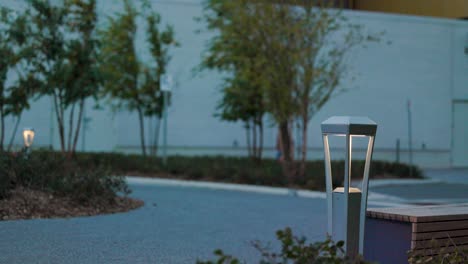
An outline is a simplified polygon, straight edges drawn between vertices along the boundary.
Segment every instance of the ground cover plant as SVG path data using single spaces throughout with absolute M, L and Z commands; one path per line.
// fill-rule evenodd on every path
M 113 175 L 150 176 L 191 180 L 201 180 L 234 183 L 284 187 L 285 186 L 316 190 L 325 190 L 324 164 L 323 160 L 308 161 L 306 165 L 306 175 L 292 179 L 285 176 L 280 163 L 276 160 L 270 159 L 265 159 L 260 162 L 246 157 L 200 156 L 191 157 L 187 156 L 170 156 L 165 167 L 159 158 L 146 157 L 139 155 L 130 155 L 115 153 L 76 153 L 76 159 L 79 166 L 93 167 L 106 166 Z M 404 164 L 380 161 L 372 161 L 370 178 L 407 178 L 411 167 Z M 353 161 L 352 167 L 353 179 L 361 178 L 364 168 L 364 161 Z M 333 175 L 344 175 L 344 162 L 337 161 L 332 164 Z M 413 178 L 423 178 L 421 170 L 413 166 Z M 334 177 L 336 184 L 340 184 L 341 177 Z M 44 155 L 53 155 L 53 152 L 44 152 Z
M 438 242 L 434 239 L 430 241 L 429 248 L 421 249 L 416 250 L 408 252 L 408 260 L 409 264 L 427 264 L 460 263 L 468 263 L 468 251 L 464 245 L 457 246 L 451 237 L 447 237 L 450 239 L 444 244 Z
M 293 234 L 291 228 L 286 228 L 283 230 L 278 230 L 275 235 L 281 244 L 281 250 L 278 252 L 268 247 L 264 246 L 259 242 L 257 241 L 252 242 L 252 246 L 256 248 L 261 255 L 261 260 L 257 263 L 264 264 L 290 263 L 305 264 L 362 264 L 371 263 L 365 261 L 360 257 L 353 259 L 344 256 L 343 241 L 334 242 L 329 238 L 322 242 L 309 243 L 305 237 L 298 237 Z M 217 260 L 201 261 L 197 261 L 197 264 L 233 264 L 248 263 L 225 253 L 219 249 L 214 251 Z
M 288 263 L 303 264 L 368 264 L 373 263 L 378 264 L 375 262 L 367 262 L 361 255 L 352 260 L 344 255 L 344 241 L 334 242 L 329 238 L 321 242 L 309 243 L 305 237 L 299 237 L 293 234 L 291 229 L 289 227 L 276 231 L 276 236 L 281 246 L 279 251 L 263 245 L 258 241 L 251 242 L 252 246 L 258 251 L 261 256 L 259 264 L 284 264 Z M 468 252 L 456 247 L 454 244 L 447 244 L 446 246 L 436 247 L 432 250 L 422 253 L 419 251 L 408 251 L 408 264 L 423 264 L 468 263 Z M 214 250 L 215 260 L 201 261 L 197 261 L 197 264 L 233 264 L 248 263 L 234 256 L 227 254 L 220 249 Z
M 22 218 L 38 218 L 60 216 L 93 215 L 99 213 L 125 211 L 140 206 L 143 202 L 127 198 L 130 191 L 123 177 L 119 176 L 112 176 L 108 169 L 102 166 L 79 166 L 77 162 L 66 157 L 60 153 L 54 153 L 34 152 L 29 155 L 23 152 L 15 153 L 5 153 L 0 156 L 0 220 L 6 220 Z

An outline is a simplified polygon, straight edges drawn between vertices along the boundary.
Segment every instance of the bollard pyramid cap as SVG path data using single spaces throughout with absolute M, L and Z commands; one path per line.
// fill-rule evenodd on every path
M 355 135 L 375 136 L 377 128 L 377 124 L 373 121 L 367 117 L 357 116 L 333 116 L 324 121 L 321 125 L 322 134 Z

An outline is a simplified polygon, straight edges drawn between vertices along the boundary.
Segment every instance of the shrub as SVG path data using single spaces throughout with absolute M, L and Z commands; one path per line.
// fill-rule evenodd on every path
M 340 263 L 348 264 L 369 263 L 364 261 L 361 257 L 354 259 L 344 257 L 343 241 L 335 243 L 329 238 L 322 242 L 312 243 L 308 243 L 304 237 L 300 237 L 294 236 L 290 228 L 285 228 L 287 229 L 277 231 L 276 235 L 281 244 L 281 252 L 271 252 L 269 248 L 263 246 L 257 241 L 251 243 L 258 250 L 261 255 L 261 261 L 258 263 L 265 264 L 288 263 L 307 264 L 342 264 Z M 233 256 L 225 254 L 221 249 L 213 251 L 217 259 L 213 261 L 197 261 L 198 264 L 233 264 L 242 263 L 239 259 Z
M 96 168 L 103 167 L 108 168 L 110 173 L 114 175 L 133 175 L 166 177 L 196 180 L 202 180 L 233 183 L 283 187 L 285 186 L 303 188 L 314 190 L 325 190 L 324 162 L 320 160 L 308 161 L 305 177 L 296 177 L 293 181 L 289 181 L 283 174 L 283 169 L 278 161 L 271 159 L 264 159 L 260 163 L 248 158 L 242 157 L 207 156 L 197 156 L 193 157 L 183 156 L 172 156 L 168 158 L 167 166 L 163 166 L 160 159 L 153 157 L 146 157 L 139 155 L 129 155 L 117 153 L 76 153 L 76 165 L 82 168 Z M 371 178 L 380 177 L 390 177 L 404 178 L 409 176 L 410 166 L 403 164 L 378 161 L 372 161 Z M 333 161 L 332 166 L 335 185 L 341 184 L 344 167 L 344 161 Z M 353 161 L 352 167 L 353 179 L 361 176 L 364 170 L 364 161 Z M 413 177 L 422 179 L 422 174 L 418 167 L 413 167 Z M 44 151 L 41 155 L 49 155 L 53 157 L 58 154 Z
M 62 154 L 50 152 L 33 152 L 29 157 L 20 152 L 17 156 L 9 155 L 3 156 L 0 163 L 0 181 L 10 183 L 9 185 L 2 185 L 0 192 L 1 198 L 5 197 L 9 191 L 17 186 L 21 186 L 26 188 L 54 193 L 57 195 L 70 197 L 82 203 L 90 201 L 97 198 L 111 200 L 119 193 L 126 195 L 130 193 L 123 177 L 119 176 L 111 176 L 110 170 L 101 165 L 80 166 L 77 162 L 65 158 Z
M 284 228 L 286 229 L 277 231 L 276 235 L 281 244 L 281 250 L 273 253 L 270 249 L 263 246 L 257 241 L 252 242 L 252 244 L 262 257 L 259 263 L 264 264 L 290 263 L 303 264 L 354 264 L 362 264 L 371 263 L 363 260 L 361 256 L 355 259 L 344 258 L 343 241 L 335 243 L 329 238 L 323 242 L 311 243 L 307 243 L 306 238 L 299 238 L 294 236 L 290 228 Z M 457 247 L 450 238 L 448 243 L 442 246 L 433 239 L 430 249 L 427 249 L 408 252 L 408 264 L 421 264 L 468 263 L 468 251 Z M 215 260 L 201 261 L 197 261 L 198 264 L 232 264 L 247 263 L 244 261 L 240 261 L 237 257 L 227 254 L 220 249 L 214 250 Z
M 430 243 L 430 247 L 422 250 L 416 250 L 408 252 L 408 264 L 418 264 L 422 263 L 427 264 L 432 264 L 455 263 L 468 263 L 468 250 L 463 250 L 456 245 L 450 237 L 448 241 L 445 245 L 442 245 L 433 239 Z
M 9 190 L 13 188 L 13 184 L 11 180 L 10 174 L 8 171 L 8 169 L 10 165 L 10 157 L 8 157 L 6 153 L 1 153 L 0 156 L 0 199 L 4 199 L 8 196 Z

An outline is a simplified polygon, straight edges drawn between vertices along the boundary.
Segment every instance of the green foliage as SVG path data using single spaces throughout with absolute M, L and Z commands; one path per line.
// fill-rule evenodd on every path
M 96 199 L 107 199 L 111 200 L 119 193 L 126 195 L 130 193 L 123 177 L 117 176 L 111 176 L 111 172 L 105 166 L 80 166 L 76 163 L 67 159 L 59 153 L 35 152 L 28 156 L 23 153 L 17 153 L 17 155 L 2 155 L 0 159 L 0 181 L 7 184 L 0 186 L 0 199 L 8 195 L 9 190 L 19 186 L 32 189 L 49 192 L 61 196 L 70 197 L 81 203 L 86 203 Z
M 32 75 L 27 60 L 32 51 L 27 37 L 31 29 L 29 23 L 28 13 L 19 13 L 8 9 L 2 6 L 0 9 L 0 99 L 0 151 L 4 151 L 5 127 L 4 121 L 7 116 L 11 116 L 15 117 L 18 123 L 23 111 L 29 108 L 29 100 L 33 95 L 38 83 L 38 82 Z M 6 86 L 9 71 L 17 74 L 16 79 L 10 80 L 11 86 Z M 10 142 L 14 141 L 12 136 Z M 13 134 L 16 135 L 16 128 Z
M 223 252 L 222 250 L 218 249 L 213 252 L 214 254 L 217 258 L 217 260 L 213 261 L 198 261 L 195 263 L 200 264 L 237 264 L 244 263 L 246 262 L 241 262 L 238 258 L 234 257 Z
M 144 1 L 142 8 L 143 12 L 138 11 L 129 0 L 124 0 L 124 12 L 113 17 L 109 17 L 106 29 L 100 32 L 103 44 L 101 58 L 102 63 L 101 68 L 105 78 L 104 87 L 104 93 L 114 104 L 114 108 L 122 108 L 132 111 L 137 111 L 139 117 L 141 146 L 143 155 L 146 155 L 146 148 L 144 130 L 144 117 L 154 117 L 158 122 L 161 117 L 163 110 L 163 94 L 161 90 L 161 79 L 165 72 L 170 59 L 169 52 L 170 48 L 178 45 L 174 38 L 174 32 L 172 26 L 167 26 L 164 30 L 160 30 L 161 16 L 153 11 L 149 2 Z M 140 62 L 134 42 L 138 28 L 136 21 L 141 16 L 146 22 L 146 33 L 151 61 L 147 63 Z
M 108 25 L 105 31 L 100 32 L 103 43 L 101 58 L 103 63 L 101 68 L 106 77 L 104 82 L 105 90 L 112 98 L 119 98 L 119 105 L 125 103 L 127 108 L 132 111 L 136 109 L 141 101 L 138 90 L 138 77 L 140 70 L 140 66 L 137 60 L 137 56 L 134 44 L 137 27 L 136 22 L 137 12 L 130 3 L 130 1 L 125 1 L 125 12 L 116 16 L 118 17 L 109 17 Z
M 195 157 L 173 156 L 168 158 L 167 165 L 163 166 L 160 159 L 138 155 L 129 155 L 114 153 L 83 153 L 77 152 L 74 161 L 66 160 L 60 153 L 45 151 L 35 151 L 29 160 L 25 160 L 21 155 L 17 157 L 6 155 L 0 156 L 0 197 L 7 194 L 9 190 L 17 184 L 29 187 L 54 191 L 65 195 L 75 191 L 77 196 L 82 192 L 89 196 L 111 194 L 111 189 L 115 192 L 123 192 L 127 189 L 121 177 L 110 177 L 109 175 L 123 175 L 168 177 L 191 180 L 199 180 L 268 186 L 301 188 L 313 190 L 325 190 L 324 161 L 308 161 L 306 175 L 290 183 L 284 175 L 280 164 L 276 160 L 266 159 L 260 164 L 249 158 L 227 157 Z M 409 166 L 403 164 L 374 161 L 371 166 L 371 179 L 382 176 L 404 178 L 409 176 Z M 364 161 L 353 161 L 352 168 L 353 177 L 362 175 Z M 343 162 L 337 161 L 332 163 L 332 171 L 338 175 L 344 175 Z M 422 173 L 417 167 L 413 167 L 413 176 L 421 179 Z M 334 185 L 341 185 L 341 178 L 335 176 Z
M 215 69 L 229 73 L 223 84 L 223 97 L 218 106 L 221 118 L 230 121 L 244 120 L 268 113 L 279 126 L 281 137 L 280 143 L 284 160 L 285 170 L 289 177 L 303 176 L 305 172 L 307 137 L 307 127 L 310 120 L 330 98 L 340 90 L 340 83 L 347 73 L 346 56 L 353 48 L 365 42 L 375 40 L 377 36 L 365 34 L 361 26 L 349 22 L 343 15 L 340 9 L 332 8 L 335 1 L 289 1 L 285 3 L 251 0 L 228 1 L 218 0 L 206 0 L 202 19 L 208 29 L 217 33 L 210 41 L 201 68 Z M 300 120 L 302 151 L 300 156 L 301 164 L 300 169 L 295 168 L 293 152 L 293 143 L 290 126 L 296 119 Z
M 263 89 L 256 80 L 258 72 L 262 71 L 261 57 L 259 57 L 258 49 L 254 34 L 250 28 L 241 28 L 245 25 L 237 21 L 246 17 L 238 14 L 246 7 L 236 1 L 206 1 L 203 20 L 207 23 L 207 29 L 219 31 L 218 35 L 212 39 L 208 46 L 208 50 L 198 70 L 207 69 L 213 69 L 228 73 L 230 77 L 225 77 L 221 90 L 223 95 L 217 106 L 218 113 L 214 114 L 222 120 L 232 122 L 242 121 L 248 134 L 247 141 L 250 156 L 257 159 L 261 159 L 263 144 L 263 118 L 266 111 L 264 100 L 265 94 Z
M 260 242 L 257 241 L 253 242 L 253 246 L 260 252 L 261 256 L 260 264 L 276 264 L 285 263 L 308 264 L 339 264 L 343 263 L 348 264 L 364 264 L 370 262 L 366 262 L 359 257 L 355 259 L 349 259 L 348 257 L 344 257 L 343 240 L 336 243 L 329 238 L 322 242 L 312 243 L 308 243 L 305 237 L 298 237 L 293 234 L 290 228 L 286 228 L 283 230 L 279 230 L 276 234 L 277 238 L 281 244 L 281 252 L 272 251 L 267 247 L 262 246 Z M 198 264 L 227 264 L 242 263 L 238 259 L 230 255 L 226 255 L 223 251 L 218 249 L 214 252 L 217 258 L 215 261 L 197 261 Z
M 260 164 L 249 158 L 238 157 L 206 156 L 191 157 L 185 156 L 169 156 L 166 166 L 163 166 L 161 160 L 153 157 L 146 157 L 139 155 L 129 155 L 114 153 L 78 153 L 76 155 L 76 162 L 81 167 L 96 167 L 103 166 L 110 169 L 112 175 L 123 175 L 168 177 L 192 180 L 203 180 L 210 181 L 283 187 L 287 186 L 315 190 L 325 190 L 324 162 L 320 160 L 307 162 L 307 170 L 305 176 L 290 182 L 285 177 L 280 163 L 271 159 L 265 159 Z M 373 161 L 371 165 L 370 178 L 383 177 L 405 178 L 409 176 L 409 166 L 403 164 Z M 353 177 L 360 177 L 364 169 L 364 161 L 353 161 L 352 168 Z M 343 161 L 333 161 L 332 168 L 334 175 L 344 175 Z M 418 167 L 413 167 L 413 177 L 421 178 L 422 174 Z M 341 184 L 342 177 L 334 177 L 335 185 Z M 45 156 L 50 152 L 44 152 Z
M 133 172 L 143 174 L 143 175 L 151 173 L 155 174 L 156 173 L 162 172 L 161 168 L 161 164 L 159 160 L 152 157 L 145 156 L 139 155 L 128 155 L 104 152 L 102 153 L 83 153 L 77 152 L 75 159 L 79 166 L 97 167 L 102 166 L 106 167 L 110 169 L 113 175 L 126 175 Z M 45 155 L 50 152 L 44 152 L 44 156 Z
M 449 238 L 447 243 L 443 246 L 434 239 L 430 243 L 430 247 L 428 248 L 411 251 L 408 252 L 408 264 L 439 264 L 448 263 L 453 264 L 464 263 L 468 263 L 468 250 L 460 248 L 455 244 L 451 238 Z
M 5 155 L 0 155 L 0 199 L 2 199 L 8 196 L 9 191 L 13 188 L 13 183 L 11 180 L 9 173 L 7 173 L 9 168 L 8 157 Z

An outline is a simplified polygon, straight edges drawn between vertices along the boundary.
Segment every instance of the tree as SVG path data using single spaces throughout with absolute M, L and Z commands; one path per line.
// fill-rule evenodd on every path
M 22 13 L 15 12 L 4 7 L 0 7 L 0 26 L 2 29 L 0 32 L 0 151 L 4 151 L 5 129 L 5 118 L 11 116 L 16 119 L 13 131 L 7 150 L 10 151 L 16 134 L 21 117 L 23 111 L 29 108 L 29 99 L 31 98 L 38 83 L 29 71 L 27 59 L 31 54 L 32 50 L 29 45 L 27 36 L 30 31 L 28 23 L 28 12 Z M 7 86 L 8 72 L 13 71 L 16 75 L 15 80 L 10 80 L 11 85 Z
M 231 115 L 220 117 L 231 121 L 255 119 L 267 111 L 279 125 L 282 132 L 282 149 L 291 150 L 292 141 L 289 128 L 291 119 L 296 114 L 296 108 L 291 91 L 287 88 L 293 84 L 296 73 L 296 67 L 291 67 L 296 52 L 290 48 L 289 35 L 292 31 L 288 22 L 289 7 L 282 5 L 274 5 L 258 1 L 247 0 L 233 1 L 209 0 L 205 2 L 205 13 L 203 17 L 207 24 L 208 29 L 220 33 L 213 38 L 208 47 L 208 54 L 204 59 L 202 66 L 208 68 L 213 68 L 230 73 L 234 76 L 224 82 L 224 97 L 220 104 Z M 233 98 L 232 83 L 244 83 L 249 85 L 238 86 L 237 94 L 254 95 L 249 98 L 243 97 Z M 292 151 L 286 151 L 283 155 L 286 162 L 292 162 Z M 243 111 L 232 111 L 241 109 Z M 235 108 L 231 104 L 236 104 Z
M 161 84 L 161 78 L 166 72 L 167 66 L 170 60 L 169 51 L 170 47 L 178 45 L 174 38 L 174 33 L 172 27 L 168 26 L 162 32 L 159 27 L 161 17 L 156 13 L 150 10 L 149 2 L 144 2 L 143 7 L 148 12 L 140 13 L 131 5 L 131 1 L 124 0 L 124 12 L 113 17 L 109 17 L 109 24 L 106 29 L 101 32 L 103 47 L 101 56 L 102 64 L 102 70 L 105 79 L 104 86 L 104 93 L 114 104 L 115 108 L 120 109 L 124 108 L 130 111 L 136 111 L 139 119 L 141 148 L 143 156 L 147 154 L 146 150 L 144 120 L 145 117 L 155 118 L 158 122 L 161 118 L 163 109 L 163 95 L 160 88 Z M 142 15 L 146 22 L 147 41 L 150 46 L 150 54 L 154 64 L 145 64 L 138 59 L 138 55 L 134 45 L 137 29 L 136 18 Z M 153 142 L 153 154 L 156 153 L 157 136 Z
M 202 62 L 197 70 L 212 69 L 232 74 L 232 76 L 225 78 L 222 87 L 222 98 L 218 103 L 216 116 L 225 121 L 232 122 L 242 121 L 246 130 L 246 135 L 247 147 L 249 156 L 257 160 L 261 160 L 263 147 L 263 121 L 265 113 L 264 96 L 262 89 L 255 83 L 255 72 L 261 69 L 261 65 L 257 63 L 259 60 L 256 55 L 256 49 L 253 35 L 248 32 L 249 28 L 242 28 L 238 26 L 237 19 L 243 18 L 239 14 L 238 3 L 227 1 L 207 1 L 203 20 L 207 23 L 207 27 L 212 30 L 217 30 L 222 33 L 212 39 L 208 46 L 208 51 L 205 55 Z
M 96 6 L 96 0 L 69 0 L 69 24 L 71 33 L 78 37 L 71 39 L 68 45 L 67 59 L 69 63 L 69 71 L 65 80 L 69 95 L 65 104 L 71 107 L 69 114 L 69 118 L 68 149 L 71 154 L 75 152 L 79 136 L 83 118 L 84 103 L 87 98 L 97 99 L 102 79 L 99 69 L 99 62 L 97 58 L 100 51 L 100 44 L 96 30 L 97 19 Z M 78 116 L 76 119 L 76 128 L 74 119 L 76 106 L 78 106 Z
M 296 98 L 298 109 L 299 127 L 301 131 L 301 149 L 299 175 L 304 176 L 307 156 L 307 131 L 309 121 L 328 101 L 334 95 L 343 90 L 340 86 L 341 82 L 349 72 L 349 65 L 347 65 L 346 57 L 352 49 L 370 41 L 378 41 L 381 34 L 365 34 L 361 25 L 351 23 L 343 14 L 341 9 L 332 9 L 334 3 L 321 1 L 317 7 L 310 2 L 302 2 L 303 14 L 299 20 L 299 37 L 296 41 L 299 53 L 297 64 L 299 70 L 293 92 Z
M 151 152 L 152 156 L 156 156 L 158 144 L 160 125 L 163 112 L 164 98 L 161 88 L 161 81 L 163 77 L 167 72 L 167 67 L 171 59 L 170 52 L 170 47 L 178 47 L 179 43 L 175 40 L 173 27 L 168 24 L 162 32 L 160 28 L 161 18 L 159 14 L 151 10 L 149 2 L 145 1 L 143 6 L 146 7 L 147 13 L 145 13 L 147 25 L 147 40 L 150 45 L 150 52 L 155 62 L 153 67 L 148 67 L 145 73 L 146 77 L 146 84 L 144 87 L 145 94 L 147 94 L 149 99 L 145 106 L 145 116 L 151 119 L 154 118 L 156 125 L 153 137 Z M 171 96 L 166 98 L 170 100 Z
M 217 107 L 219 113 L 214 114 L 222 120 L 233 122 L 242 121 L 246 132 L 247 147 L 249 156 L 259 161 L 262 157 L 263 141 L 263 125 L 264 109 L 262 103 L 263 98 L 260 89 L 252 88 L 247 81 L 232 79 L 227 79 L 222 91 L 223 91 L 223 96 Z
M 31 0 L 33 25 L 33 32 L 31 36 L 36 53 L 33 62 L 35 75 L 43 82 L 39 92 L 41 96 L 52 96 L 60 139 L 61 152 L 74 155 L 80 131 L 85 99 L 92 97 L 97 98 L 101 79 L 98 69 L 97 55 L 99 51 L 99 43 L 96 36 L 96 29 L 97 17 L 95 0 L 66 0 L 63 5 L 53 5 L 49 1 Z M 68 128 L 66 115 L 68 113 Z
M 307 150 L 307 126 L 312 116 L 335 94 L 340 90 L 340 83 L 347 71 L 345 57 L 352 48 L 366 41 L 376 39 L 364 34 L 361 26 L 349 22 L 340 9 L 332 9 L 333 1 L 267 1 L 245 0 L 234 1 L 206 0 L 205 17 L 209 30 L 215 30 L 220 34 L 213 38 L 209 46 L 208 63 L 215 62 L 216 66 L 232 74 L 236 78 L 248 76 L 250 87 L 261 91 L 263 105 L 266 111 L 279 126 L 284 171 L 290 178 L 300 175 L 304 175 Z M 291 128 L 293 121 L 299 118 L 301 120 L 302 142 L 300 159 L 301 163 L 298 168 L 293 153 L 294 146 Z M 254 54 L 254 61 L 244 64 L 249 54 Z

